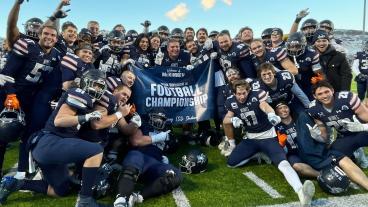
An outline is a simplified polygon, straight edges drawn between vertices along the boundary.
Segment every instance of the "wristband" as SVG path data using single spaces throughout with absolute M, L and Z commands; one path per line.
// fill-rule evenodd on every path
M 78 123 L 81 125 L 87 122 L 86 117 L 85 115 L 79 115 L 78 117 L 77 115 L 78 121 Z
M 121 112 L 119 111 L 114 113 L 116 116 L 119 121 L 123 116 Z
M 49 17 L 50 20 L 54 22 L 54 20 L 55 22 L 57 18 L 53 16 Z
M 302 19 L 303 18 L 299 18 L 297 17 L 294 22 L 298 24 L 299 24 Z

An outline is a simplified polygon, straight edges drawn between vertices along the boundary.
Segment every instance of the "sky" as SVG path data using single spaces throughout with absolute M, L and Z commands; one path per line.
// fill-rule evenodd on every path
M 363 26 L 363 6 L 364 0 L 352 0 L 348 1 L 338 0 L 279 0 L 275 1 L 267 0 L 186 0 L 148 0 L 144 1 L 140 0 L 106 0 L 102 1 L 98 0 L 71 0 L 71 5 L 66 7 L 71 10 L 68 16 L 60 22 L 72 21 L 80 28 L 86 27 L 88 20 L 96 20 L 100 22 L 100 29 L 111 30 L 113 26 L 119 23 L 124 25 L 127 30 L 132 29 L 141 32 L 144 28 L 139 24 L 146 20 L 150 20 L 152 24 L 149 30 L 154 30 L 161 25 L 165 25 L 172 29 L 176 27 L 183 28 L 191 26 L 196 30 L 204 26 L 208 31 L 228 29 L 234 37 L 241 27 L 248 26 L 252 28 L 256 37 L 259 37 L 263 29 L 270 27 L 279 27 L 284 30 L 284 33 L 288 33 L 297 13 L 302 9 L 309 8 L 310 14 L 305 18 L 314 18 L 318 21 L 329 19 L 334 22 L 335 28 L 344 29 L 351 29 L 362 30 Z M 29 3 L 25 1 L 21 6 L 18 24 L 20 31 L 23 32 L 24 28 L 22 24 L 28 19 L 34 17 L 38 17 L 45 21 L 49 17 L 61 0 L 29 0 Z M 11 8 L 16 0 L 2 0 L 0 4 L 0 37 L 5 37 L 7 17 Z

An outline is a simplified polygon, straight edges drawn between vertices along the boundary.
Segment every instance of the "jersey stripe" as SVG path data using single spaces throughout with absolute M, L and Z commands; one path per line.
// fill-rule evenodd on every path
M 361 102 L 357 95 L 355 94 L 353 94 L 352 98 L 349 104 L 350 104 L 351 107 L 354 112 L 359 106 L 360 106 Z
M 72 71 L 77 71 L 77 68 L 73 65 L 70 64 L 70 63 L 63 60 L 61 62 L 62 65 L 69 69 L 74 70 Z

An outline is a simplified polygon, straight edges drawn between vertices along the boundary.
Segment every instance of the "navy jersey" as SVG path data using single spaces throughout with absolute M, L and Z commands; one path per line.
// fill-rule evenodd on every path
M 95 67 L 98 68 L 102 69 L 107 72 L 106 73 L 107 76 L 120 76 L 120 75 L 122 71 L 121 65 L 120 63 L 123 55 L 123 51 L 116 53 L 113 52 L 108 45 L 106 45 L 100 49 L 100 52 L 94 63 Z
M 40 45 L 32 40 L 28 39 L 18 39 L 8 57 L 7 63 L 1 73 L 15 78 L 15 83 L 13 84 L 7 83 L 6 87 L 7 93 L 14 93 L 26 90 L 35 91 L 46 75 L 50 73 L 60 62 L 60 53 L 56 49 L 52 48 L 50 52 L 46 54 L 43 50 Z
M 9 54 L 8 52 L 1 52 L 0 57 L 0 72 L 2 71 L 6 64 Z
M 288 154 L 298 154 L 298 147 L 296 139 L 297 136 L 296 125 L 293 121 L 289 124 L 285 124 L 281 122 L 275 127 L 278 132 L 282 134 L 286 134 L 287 136 L 286 146 L 287 148 Z
M 75 45 L 74 47 L 74 45 L 71 47 L 67 44 L 64 38 L 60 35 L 58 38 L 58 40 L 56 44 L 55 43 L 55 47 L 59 52 L 60 50 L 61 56 L 61 57 L 65 56 L 67 53 L 71 53 L 74 54 Z
M 125 54 L 129 55 L 129 59 L 130 58 L 136 61 L 136 62 L 144 67 L 149 67 L 153 65 L 154 61 L 152 54 L 150 51 L 143 51 L 139 48 L 133 45 L 128 45 L 130 46 L 125 46 L 123 49 L 123 54 Z
M 108 138 L 109 128 L 99 129 L 101 130 L 96 130 L 92 129 L 90 123 L 88 122 L 84 124 L 83 124 L 80 129 L 78 134 L 78 138 L 79 137 L 88 141 L 95 142 L 107 143 Z M 94 107 L 96 105 L 103 107 L 107 110 L 107 115 L 111 115 L 115 113 L 117 110 L 117 101 L 113 94 L 108 91 L 105 91 L 100 100 L 98 100 L 94 103 Z
M 244 104 L 237 101 L 236 97 L 234 95 L 229 97 L 225 102 L 225 108 L 229 111 L 233 112 L 235 116 L 243 120 L 245 130 L 250 133 L 258 133 L 266 131 L 273 127 L 269 121 L 268 122 L 267 114 L 262 111 L 259 106 L 261 101 L 266 101 L 268 96 L 266 91 L 260 90 L 251 90 Z
M 94 67 L 92 63 L 86 63 L 84 62 L 76 55 L 68 53 L 63 57 L 60 65 L 60 69 L 62 74 L 62 82 L 69 81 L 71 81 L 78 77 L 80 78 L 85 71 L 89 69 L 93 69 Z
M 306 47 L 305 52 L 299 56 L 294 58 L 295 57 L 290 56 L 290 59 L 294 62 L 298 69 L 297 82 L 301 87 L 303 89 L 307 87 L 310 87 L 311 83 L 311 79 L 314 75 L 316 71 L 321 70 L 321 66 L 319 62 L 319 54 L 313 49 L 309 47 Z
M 119 85 L 123 85 L 123 84 L 122 80 L 118 77 L 114 76 L 109 76 L 111 77 L 106 78 L 107 89 L 111 92 L 113 92 Z
M 282 68 L 281 63 L 287 56 L 287 52 L 285 48 L 281 47 L 277 47 L 277 48 L 266 49 L 265 52 L 265 53 L 262 59 L 257 58 L 255 55 L 252 55 L 252 61 L 255 67 L 258 68 L 259 65 L 266 62 L 272 63 L 275 67 L 281 70 L 283 70 L 283 66 Z
M 191 64 L 190 61 L 190 55 L 187 51 L 181 50 L 180 49 L 179 56 L 174 60 L 170 59 L 166 50 L 164 53 L 164 55 L 161 66 L 178 67 L 186 67 L 186 66 Z
M 228 68 L 236 67 L 234 68 L 239 68 L 240 71 L 244 77 L 249 78 L 255 78 L 256 76 L 256 72 L 251 60 L 250 51 L 249 47 L 246 45 L 242 43 L 236 43 L 234 41 L 230 49 L 226 52 L 219 48 L 218 51 L 220 64 L 225 73 Z
M 44 130 L 52 133 L 58 136 L 65 138 L 72 137 L 76 137 L 78 133 L 79 126 L 67 127 L 55 127 L 54 122 L 55 118 L 59 111 L 61 106 L 65 104 L 72 108 L 72 109 L 76 110 L 76 115 L 83 115 L 89 113 L 93 111 L 93 100 L 89 95 L 79 88 L 73 88 L 65 92 L 59 100 L 56 109 L 54 110 L 46 123 Z
M 252 87 L 255 88 L 257 84 L 258 85 L 260 89 L 264 90 L 264 91 L 268 92 L 269 97 L 266 101 L 270 104 L 275 104 L 281 101 L 285 101 L 286 103 L 290 103 L 294 96 L 291 90 L 291 89 L 295 83 L 295 81 L 294 77 L 290 72 L 286 71 L 278 71 L 280 72 L 276 72 L 274 79 L 275 78 L 277 82 L 276 88 L 272 88 L 268 86 L 261 81 L 257 81 L 260 83 L 258 84 L 255 82 L 252 83 Z
M 359 68 L 360 73 L 368 75 L 368 53 L 365 51 L 361 51 L 363 52 L 357 52 L 355 56 L 355 59 L 358 59 L 359 63 L 358 70 Z
M 326 109 L 320 102 L 315 100 L 310 103 L 310 107 L 307 111 L 312 118 L 322 121 L 326 126 L 334 127 L 337 131 L 343 135 L 347 135 L 353 133 L 348 131 L 343 127 L 342 120 L 346 120 L 353 121 L 353 115 L 355 115 L 355 110 L 360 106 L 361 102 L 357 95 L 351 92 L 345 91 L 343 92 L 338 92 L 334 94 L 334 107 L 330 110 Z

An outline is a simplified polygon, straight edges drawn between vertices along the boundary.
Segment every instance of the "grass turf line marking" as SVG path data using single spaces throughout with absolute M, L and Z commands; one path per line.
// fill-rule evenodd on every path
M 252 181 L 259 187 L 269 195 L 273 198 L 281 198 L 285 197 L 283 196 L 269 185 L 263 180 L 257 176 L 252 172 L 246 172 L 242 174 L 246 176 L 246 177 Z
M 191 207 L 190 203 L 189 202 L 189 201 L 180 187 L 178 187 L 178 188 L 172 191 L 173 197 L 177 206 L 180 207 Z
M 15 163 L 11 169 L 10 169 L 6 175 L 4 175 L 4 177 L 7 176 L 14 176 L 16 174 L 18 166 L 18 163 Z
M 355 195 L 345 196 L 335 197 L 323 198 L 312 201 L 312 207 L 367 207 L 368 205 L 368 198 L 367 194 L 357 194 L 359 195 Z M 258 206 L 261 207 L 299 207 L 301 203 L 297 202 L 290 202 L 292 203 L 287 203 L 272 205 L 268 205 Z

